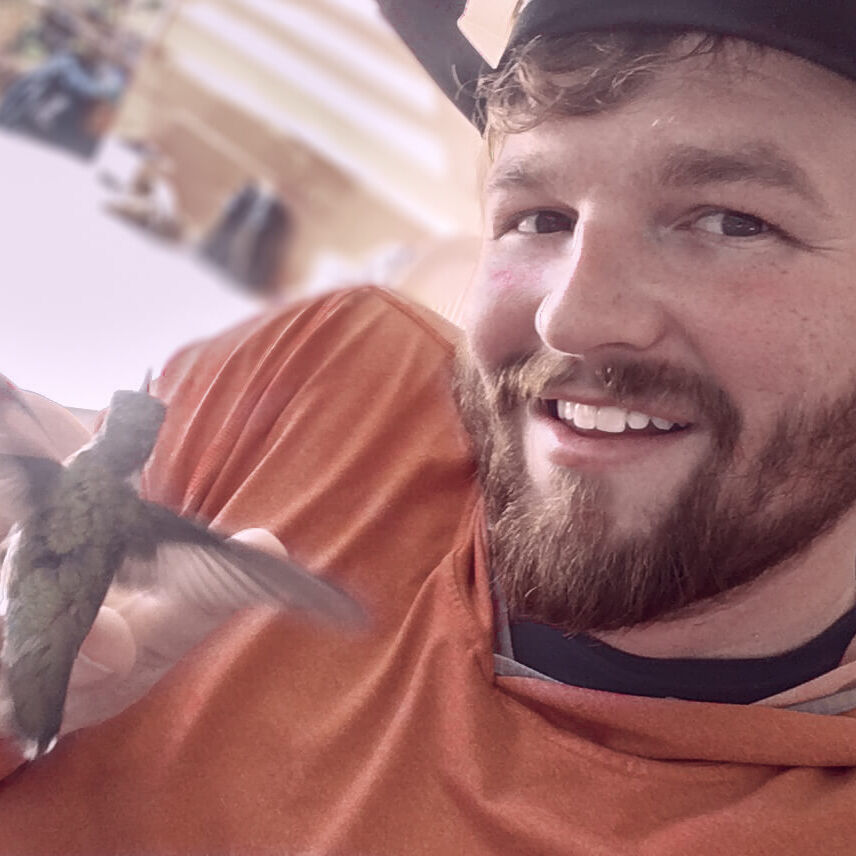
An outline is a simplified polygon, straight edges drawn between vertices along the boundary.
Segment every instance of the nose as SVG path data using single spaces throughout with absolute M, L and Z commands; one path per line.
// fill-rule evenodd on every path
M 563 255 L 554 259 L 545 271 L 543 281 L 546 291 L 537 310 L 535 321 L 536 332 L 544 344 L 552 350 L 575 355 L 586 355 L 600 348 L 621 348 L 642 352 L 655 346 L 665 334 L 666 318 L 659 287 L 662 274 L 656 263 L 656 251 L 643 236 L 632 236 L 632 228 L 619 228 L 616 224 L 584 222 L 577 223 L 572 241 Z

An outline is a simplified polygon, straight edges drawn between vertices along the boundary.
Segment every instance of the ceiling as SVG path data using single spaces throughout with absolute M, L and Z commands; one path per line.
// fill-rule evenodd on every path
M 476 229 L 474 162 L 479 150 L 478 136 L 438 91 L 380 15 L 373 0 L 178 0 L 162 31 L 161 45 L 181 72 L 290 137 L 313 149 L 331 164 L 370 188 L 403 216 L 431 234 L 445 234 Z

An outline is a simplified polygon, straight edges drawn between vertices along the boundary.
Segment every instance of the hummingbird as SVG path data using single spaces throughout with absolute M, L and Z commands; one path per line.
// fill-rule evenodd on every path
M 63 463 L 45 456 L 0 453 L 0 472 L 15 469 L 24 482 L 23 514 L 10 530 L 0 572 L 0 613 L 3 617 L 3 640 L 0 652 L 0 694 L 9 707 L 11 724 L 26 758 L 33 759 L 53 749 L 59 733 L 72 665 L 114 578 L 139 585 L 139 567 L 149 567 L 163 545 L 185 544 L 206 552 L 205 579 L 199 579 L 200 571 L 171 566 L 170 574 L 195 576 L 179 582 L 189 587 L 230 585 L 247 594 L 250 600 L 300 609 L 343 624 L 361 623 L 363 611 L 349 595 L 290 560 L 278 558 L 214 532 L 200 522 L 179 516 L 164 506 L 141 499 L 133 483 L 150 457 L 167 410 L 163 403 L 148 393 L 148 377 L 139 391 L 115 391 L 103 426 L 90 442 Z M 5 406 L 27 406 L 22 398 L 0 380 L 0 420 Z

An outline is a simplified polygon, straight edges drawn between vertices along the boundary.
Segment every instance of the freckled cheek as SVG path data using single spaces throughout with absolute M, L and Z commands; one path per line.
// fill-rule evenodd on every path
M 538 338 L 534 327 L 535 315 L 542 298 L 542 274 L 531 266 L 516 261 L 482 266 L 477 273 L 473 285 L 466 323 L 470 342 L 480 362 L 489 367 L 501 366 L 520 355 L 538 347 Z
M 707 349 L 719 355 L 711 361 L 719 364 L 725 375 L 743 379 L 755 388 L 773 389 L 778 386 L 781 378 L 787 373 L 800 345 L 794 341 L 792 327 L 777 324 L 773 313 L 767 317 L 752 318 L 747 312 L 745 317 L 735 320 L 732 326 Z
M 842 302 L 818 288 L 806 289 L 802 279 L 798 282 L 780 278 L 759 278 L 752 281 L 742 280 L 739 292 L 735 291 L 730 307 L 710 308 L 697 327 L 700 348 L 714 374 L 747 406 L 763 411 L 770 409 L 775 411 L 796 394 L 815 398 L 818 391 L 842 374 L 843 366 L 848 363 L 856 371 L 856 339 L 853 335 L 854 318 L 843 310 Z

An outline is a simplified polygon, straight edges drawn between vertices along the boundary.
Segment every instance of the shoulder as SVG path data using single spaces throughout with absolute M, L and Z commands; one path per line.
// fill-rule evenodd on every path
M 176 357 L 152 391 L 167 401 L 167 417 L 143 482 L 147 497 L 212 522 L 227 532 L 260 525 L 277 535 L 295 557 L 312 568 L 334 568 L 338 579 L 358 582 L 362 591 L 414 586 L 446 551 L 473 500 L 473 464 L 467 439 L 458 418 L 451 391 L 456 329 L 434 314 L 379 288 L 358 288 L 267 313 L 212 340 L 192 346 Z
M 460 333 L 458 328 L 435 313 L 381 288 L 365 286 L 339 291 L 311 300 L 297 302 L 262 314 L 213 338 L 191 344 L 180 351 L 169 361 L 157 383 L 157 394 L 169 396 L 176 387 L 181 386 L 188 392 L 209 382 L 224 371 L 238 375 L 245 374 L 288 353 L 312 351 L 324 345 L 367 355 L 376 350 L 387 350 L 391 344 L 426 349 L 440 359 L 452 357 Z
M 293 473 L 295 485 L 320 480 L 322 473 L 333 473 L 341 496 L 345 480 L 358 493 L 358 482 L 381 470 L 388 474 L 392 454 L 415 471 L 428 456 L 465 461 L 468 456 L 451 395 L 453 360 L 458 329 L 437 315 L 382 289 L 362 286 L 268 312 L 210 340 L 189 346 L 171 360 L 152 390 L 168 404 L 167 416 L 149 471 L 161 474 L 151 498 L 213 518 L 233 496 L 238 484 L 263 465 L 269 475 L 276 460 L 279 474 Z

